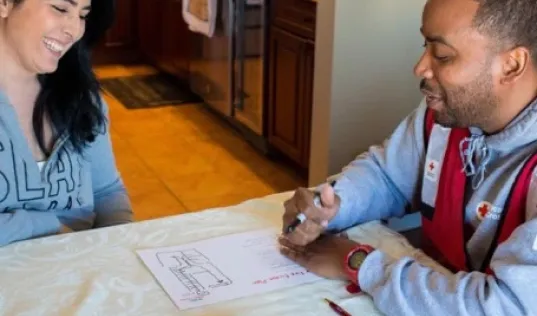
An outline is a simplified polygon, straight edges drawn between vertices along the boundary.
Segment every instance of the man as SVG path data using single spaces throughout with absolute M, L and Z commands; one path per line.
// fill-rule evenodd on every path
M 293 197 L 285 203 L 284 228 L 288 227 L 300 212 L 306 215 L 306 220 L 290 233 L 284 233 L 280 241 L 283 253 L 311 271 L 327 278 L 349 279 L 372 297 L 377 307 L 387 315 L 537 315 L 537 168 L 537 58 L 537 6 L 534 0 L 429 0 L 424 8 L 421 31 L 425 39 L 424 53 L 415 68 L 415 74 L 422 78 L 421 88 L 426 101 L 402 122 L 383 146 L 374 147 L 351 163 L 342 173 L 333 187 L 324 184 L 321 189 L 321 206 L 314 205 L 312 192 L 299 188 Z M 410 206 L 422 212 L 425 251 L 454 272 L 447 275 L 420 264 L 417 259 L 407 257 L 396 260 L 380 250 L 331 234 L 368 221 L 404 215 Z

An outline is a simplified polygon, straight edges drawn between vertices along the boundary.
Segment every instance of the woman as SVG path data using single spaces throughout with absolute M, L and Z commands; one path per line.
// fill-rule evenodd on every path
M 99 85 L 91 69 L 89 49 L 110 25 L 113 18 L 113 0 L 0 0 L 0 246 L 16 241 L 54 234 L 132 222 L 132 214 L 129 200 L 115 165 L 109 134 L 105 105 L 100 96 Z

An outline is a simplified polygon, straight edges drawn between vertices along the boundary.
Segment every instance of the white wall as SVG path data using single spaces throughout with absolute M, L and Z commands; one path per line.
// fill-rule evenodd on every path
M 403 118 L 414 108 L 418 106 L 421 96 L 419 90 L 419 80 L 413 76 L 413 68 L 423 50 L 423 40 L 420 34 L 421 15 L 425 0 L 318 0 L 315 69 L 309 185 L 313 186 L 325 180 L 327 176 L 340 172 L 343 167 L 371 145 L 383 141 Z

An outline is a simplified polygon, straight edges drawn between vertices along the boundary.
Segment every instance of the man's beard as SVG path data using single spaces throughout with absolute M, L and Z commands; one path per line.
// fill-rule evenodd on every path
M 445 127 L 454 128 L 483 127 L 491 118 L 496 110 L 498 103 L 493 94 L 493 85 L 491 75 L 483 71 L 476 79 L 468 84 L 447 90 L 441 87 L 435 93 L 441 97 L 443 105 L 441 109 L 434 112 L 434 117 L 437 123 Z M 423 80 L 422 87 L 429 91 L 433 91 Z

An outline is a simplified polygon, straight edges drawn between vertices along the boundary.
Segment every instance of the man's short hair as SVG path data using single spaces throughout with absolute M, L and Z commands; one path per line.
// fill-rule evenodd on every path
M 474 26 L 482 33 L 489 36 L 498 41 L 498 49 L 513 48 L 519 46 L 527 47 L 530 51 L 533 60 L 537 67 L 537 0 L 473 0 L 480 4 L 473 22 Z

